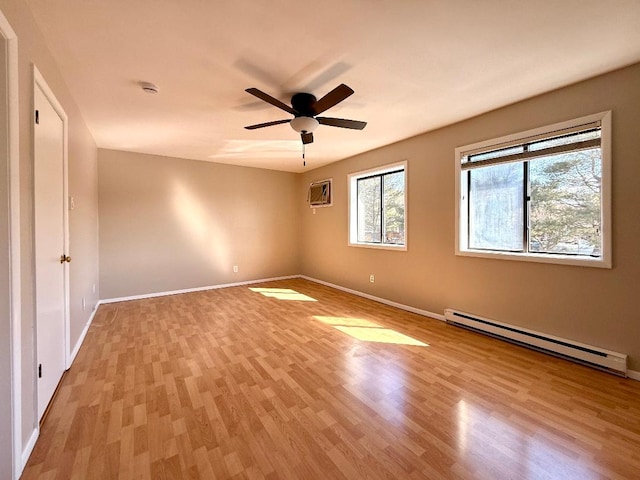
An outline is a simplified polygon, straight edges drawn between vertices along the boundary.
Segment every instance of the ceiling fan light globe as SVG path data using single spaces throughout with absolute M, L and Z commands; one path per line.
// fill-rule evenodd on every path
M 299 116 L 291 120 L 290 125 L 296 132 L 300 133 L 304 132 L 309 133 L 313 132 L 317 127 L 319 123 L 315 118 L 311 117 L 303 116 Z

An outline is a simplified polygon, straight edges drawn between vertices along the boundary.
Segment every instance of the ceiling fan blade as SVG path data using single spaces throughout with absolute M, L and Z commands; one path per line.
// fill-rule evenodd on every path
M 283 120 L 280 120 L 274 121 L 258 124 L 247 126 L 246 125 L 245 129 L 251 130 L 280 124 L 287 123 L 291 122 L 291 119 L 287 119 Z
M 362 130 L 367 124 L 366 122 L 360 121 L 337 118 L 325 117 L 316 117 L 316 119 L 320 124 L 337 127 L 352 129 Z
M 308 144 L 313 143 L 313 134 L 314 133 L 310 132 L 303 133 L 305 132 L 301 133 L 302 143 L 304 144 Z
M 340 84 L 340 85 L 331 91 L 319 100 L 313 105 L 314 115 L 317 115 L 323 112 L 339 103 L 354 93 L 354 92 L 351 88 L 344 84 Z
M 270 104 L 287 112 L 296 116 L 297 112 L 293 108 L 285 104 L 279 100 L 267 94 L 256 88 L 249 88 L 245 90 L 245 91 Z

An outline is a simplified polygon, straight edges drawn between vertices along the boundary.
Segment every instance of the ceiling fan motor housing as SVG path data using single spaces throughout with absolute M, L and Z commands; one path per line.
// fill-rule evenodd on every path
M 291 101 L 292 107 L 295 111 L 299 113 L 299 116 L 308 116 L 310 117 L 316 115 L 316 113 L 313 107 L 317 100 L 315 96 L 311 94 L 307 93 L 297 93 L 292 96 Z

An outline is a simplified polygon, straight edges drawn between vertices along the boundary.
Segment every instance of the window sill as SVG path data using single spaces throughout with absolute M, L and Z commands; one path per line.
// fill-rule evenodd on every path
M 460 250 L 456 251 L 456 256 L 465 256 L 492 259 L 511 260 L 529 262 L 578 266 L 611 269 L 612 265 L 611 260 L 604 257 L 598 258 L 582 257 L 578 257 L 571 255 L 555 255 L 528 253 L 498 252 L 491 252 L 476 250 Z
M 403 251 L 407 251 L 407 246 L 405 245 L 380 244 L 374 243 L 355 243 L 349 242 L 347 246 L 364 248 L 379 249 L 386 250 Z

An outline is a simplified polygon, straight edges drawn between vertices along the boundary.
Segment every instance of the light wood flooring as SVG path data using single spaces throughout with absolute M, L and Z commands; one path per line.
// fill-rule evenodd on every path
M 62 382 L 22 478 L 27 479 L 445 479 L 640 479 L 640 382 L 623 379 L 296 278 L 292 280 L 111 304 L 101 306 L 73 365 Z

